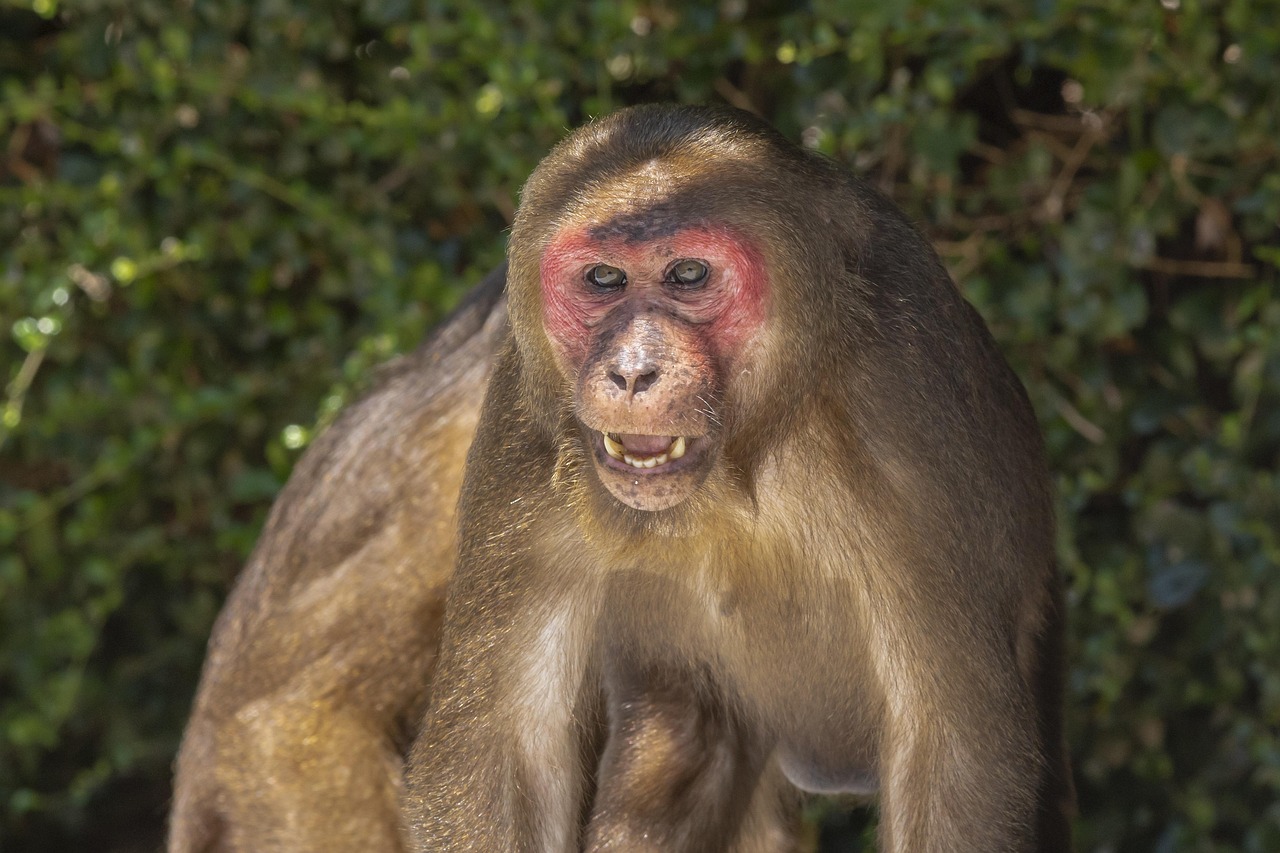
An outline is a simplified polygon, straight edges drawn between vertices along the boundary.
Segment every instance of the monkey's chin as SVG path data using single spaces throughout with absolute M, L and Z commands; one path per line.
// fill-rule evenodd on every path
M 620 502 L 636 510 L 654 512 L 674 507 L 693 495 L 707 475 L 708 441 L 706 437 L 673 436 L 669 437 L 645 436 L 643 442 L 646 446 L 643 452 L 633 452 L 626 444 L 627 439 L 610 433 L 592 431 L 594 435 L 594 461 L 598 476 L 608 491 Z

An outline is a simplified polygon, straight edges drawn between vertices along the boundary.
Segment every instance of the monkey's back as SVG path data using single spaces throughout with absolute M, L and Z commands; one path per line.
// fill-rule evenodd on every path
M 274 506 L 261 537 L 215 625 L 194 707 L 177 762 L 169 850 L 248 849 L 304 850 L 327 849 L 401 850 L 398 789 L 402 749 L 423 709 L 439 636 L 445 591 L 456 557 L 455 508 L 465 460 L 494 356 L 507 335 L 504 266 L 486 278 L 420 348 L 384 367 L 375 387 L 349 409 L 306 451 Z

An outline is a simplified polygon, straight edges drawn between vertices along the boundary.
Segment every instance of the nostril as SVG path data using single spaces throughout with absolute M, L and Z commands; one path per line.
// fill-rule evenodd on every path
M 657 382 L 658 375 L 657 371 L 653 370 L 639 376 L 635 379 L 634 384 L 633 393 L 640 394 Z
M 642 373 L 623 370 L 612 369 L 607 371 L 608 380 L 620 390 L 630 395 L 638 394 L 645 391 L 656 383 L 659 375 L 656 369 Z

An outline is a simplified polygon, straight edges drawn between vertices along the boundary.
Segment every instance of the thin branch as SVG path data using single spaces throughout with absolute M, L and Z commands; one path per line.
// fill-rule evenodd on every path
M 10 419 L 20 420 L 26 394 L 32 383 L 44 359 L 47 350 L 47 346 L 41 346 L 29 352 L 17 374 L 7 388 L 7 400 L 3 411 L 0 415 L 0 449 L 4 445 L 14 428 L 7 425 Z
M 1256 268 L 1249 264 L 1226 261 L 1202 261 L 1169 259 L 1156 257 L 1134 264 L 1137 268 L 1173 275 L 1218 279 L 1251 279 L 1257 276 Z
M 1105 442 L 1106 435 L 1104 430 L 1086 418 L 1083 414 L 1064 398 L 1059 397 L 1055 402 L 1055 408 L 1065 421 L 1087 440 L 1092 443 L 1100 445 Z
M 1065 159 L 1063 164 L 1040 208 L 1052 221 L 1062 221 L 1065 206 L 1065 198 L 1078 171 L 1087 159 L 1089 154 L 1095 145 L 1104 138 L 1103 134 L 1087 129 L 1079 138 L 1076 144 Z
M 1011 117 L 1016 124 L 1023 127 L 1030 127 L 1058 133 L 1079 134 L 1086 129 L 1084 121 L 1080 118 L 1064 115 L 1049 115 L 1021 109 L 1016 109 L 1011 112 Z
M 713 86 L 717 93 L 733 106 L 759 116 L 760 112 L 747 94 L 733 84 L 726 78 L 721 76 L 714 81 Z

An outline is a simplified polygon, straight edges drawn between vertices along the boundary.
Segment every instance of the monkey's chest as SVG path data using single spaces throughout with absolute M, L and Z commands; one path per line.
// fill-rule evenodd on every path
M 756 584 L 715 583 L 705 579 L 669 578 L 626 588 L 629 646 L 636 654 L 639 672 L 664 672 L 664 678 L 698 686 L 698 695 L 715 697 L 729 715 L 763 723 L 761 734 L 789 779 L 801 789 L 817 792 L 869 793 L 876 786 L 876 762 L 884 703 L 871 673 L 865 628 L 859 621 L 853 592 L 845 582 L 778 583 L 772 590 Z
M 818 595 L 743 607 L 740 615 L 723 617 L 718 628 L 712 627 L 713 644 L 721 657 L 726 687 L 741 698 L 747 712 L 766 722 L 766 729 L 776 738 L 775 757 L 793 785 L 815 793 L 869 794 L 877 788 L 877 761 L 884 703 L 872 675 L 863 628 L 845 591 L 833 587 Z

